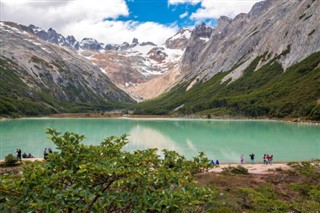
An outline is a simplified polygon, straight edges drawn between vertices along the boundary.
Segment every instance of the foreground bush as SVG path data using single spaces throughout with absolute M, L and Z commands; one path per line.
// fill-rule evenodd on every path
M 16 157 L 12 155 L 14 154 L 8 154 L 5 158 L 5 160 L 4 165 L 7 166 L 14 166 L 18 164 L 19 161 L 20 163 L 20 160 Z
M 113 212 L 143 212 L 158 211 L 172 212 L 176 211 L 183 212 L 195 212 L 212 211 L 213 207 L 214 194 L 210 189 L 196 186 L 192 174 L 197 172 L 209 166 L 209 161 L 202 153 L 192 160 L 187 160 L 176 152 L 164 150 L 164 160 L 157 155 L 157 149 L 139 150 L 132 153 L 121 150 L 127 144 L 126 135 L 119 137 L 110 137 L 106 139 L 98 146 L 88 146 L 80 143 L 85 137 L 68 131 L 62 135 L 53 129 L 49 129 L 48 133 L 60 152 L 49 156 L 47 162 L 36 162 L 24 167 L 22 178 L 14 177 L 2 178 L 0 186 L 0 209 L 5 211 L 24 212 Z

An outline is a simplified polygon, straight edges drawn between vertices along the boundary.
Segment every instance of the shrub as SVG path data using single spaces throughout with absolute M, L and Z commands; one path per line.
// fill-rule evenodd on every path
M 208 159 L 201 153 L 192 160 L 187 160 L 175 152 L 164 150 L 164 160 L 157 153 L 157 149 L 138 150 L 133 153 L 121 150 L 127 143 L 126 135 L 119 137 L 108 137 L 99 145 L 85 145 L 81 143 L 85 136 L 69 132 L 61 134 L 50 128 L 48 133 L 60 152 L 52 155 L 44 162 L 36 162 L 23 167 L 23 177 L 17 180 L 1 181 L 0 190 L 0 211 L 1 205 L 5 206 L 4 212 L 136 212 L 212 212 L 215 193 L 207 188 L 196 186 L 190 169 L 196 172 L 208 165 Z
M 17 164 L 19 161 L 20 160 L 11 154 L 8 154 L 5 158 L 5 166 L 12 166 L 17 165 Z
M 247 175 L 248 173 L 248 169 L 245 168 L 239 165 L 236 167 L 227 167 L 222 169 L 222 171 L 223 169 L 222 174 L 243 174 Z

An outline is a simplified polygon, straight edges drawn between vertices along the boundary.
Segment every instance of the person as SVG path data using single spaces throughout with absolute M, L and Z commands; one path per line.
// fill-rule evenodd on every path
M 32 154 L 30 152 L 28 155 L 28 158 L 33 158 Z
M 48 151 L 51 155 L 52 153 L 52 152 L 51 148 L 48 148 Z
M 46 160 L 48 157 L 47 147 L 46 149 L 45 147 L 44 154 L 44 159 Z
M 211 165 L 215 165 L 214 161 L 212 159 L 210 162 Z
M 266 157 L 267 159 L 267 164 L 270 164 L 270 155 L 268 153 Z
M 249 155 L 252 162 L 253 165 L 254 163 L 254 159 L 255 155 L 252 153 Z
M 219 160 L 216 160 L 216 163 L 214 164 L 219 165 L 220 164 Z
M 22 152 L 21 149 L 18 149 L 16 150 L 17 154 L 17 158 L 21 159 L 22 156 L 21 153 Z
M 270 164 L 272 164 L 273 156 L 274 155 L 269 155 L 267 156 L 268 160 L 268 164 L 272 165 Z
M 243 153 L 240 157 L 240 163 L 243 164 L 244 162 Z
M 263 159 L 264 164 L 268 165 L 267 164 L 267 156 L 268 155 L 264 154 Z
M 28 157 L 26 153 L 23 153 L 22 157 L 25 158 L 27 158 Z

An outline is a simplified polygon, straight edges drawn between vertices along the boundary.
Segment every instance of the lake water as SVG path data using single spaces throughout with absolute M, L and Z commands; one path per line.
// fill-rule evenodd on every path
M 37 157 L 43 157 L 43 152 L 44 148 L 50 148 L 54 149 L 54 144 L 48 139 L 45 133 L 47 127 L 55 128 L 60 132 L 69 131 L 73 131 L 86 136 L 84 143 L 89 144 L 99 144 L 102 140 L 108 136 L 114 135 L 119 136 L 125 133 L 129 134 L 129 144 L 124 148 L 129 151 L 140 149 L 153 148 L 174 150 L 190 159 L 201 151 L 205 152 L 209 159 L 219 159 L 221 163 L 234 162 L 239 162 L 241 153 L 244 155 L 245 162 L 249 162 L 249 154 L 254 153 L 256 157 L 256 161 L 261 161 L 263 153 L 270 154 L 274 154 L 274 162 L 285 161 L 298 161 L 316 159 L 320 159 L 320 126 L 295 124 L 275 121 L 237 120 L 215 120 L 181 119 L 124 119 L 64 118 L 31 118 L 27 119 L 4 120 L 0 121 L 0 159 L 4 159 L 5 156 L 10 153 L 16 154 L 15 151 L 19 147 L 23 152 L 30 153 Z

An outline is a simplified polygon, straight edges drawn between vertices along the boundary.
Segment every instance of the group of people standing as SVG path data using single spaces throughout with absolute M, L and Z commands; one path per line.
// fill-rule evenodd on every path
M 270 164 L 270 165 L 272 164 L 273 156 L 274 155 L 264 154 L 263 157 L 263 163 L 267 165 Z M 251 153 L 249 156 L 252 164 L 254 164 L 255 156 L 255 154 Z M 243 153 L 240 157 L 240 164 L 243 164 L 244 162 L 244 160 Z
M 24 152 L 25 153 L 21 154 L 22 153 L 21 149 L 17 149 L 16 151 L 18 160 L 19 159 L 24 158 L 34 158 L 32 154 L 30 153 L 28 154 Z
M 263 156 L 263 160 L 264 164 L 268 165 L 269 163 L 271 166 L 273 159 L 273 155 L 265 154 Z
M 30 152 L 29 154 L 25 153 L 22 154 L 22 153 L 21 149 L 16 149 L 17 157 L 18 159 L 27 158 L 34 158 L 34 157 Z M 47 159 L 48 158 L 48 154 L 50 153 L 54 153 L 53 152 L 51 148 L 46 149 L 48 148 L 45 148 L 44 153 L 44 159 Z
M 266 165 L 271 165 L 273 160 L 273 155 L 265 154 L 263 156 L 263 163 Z M 255 162 L 255 154 L 251 153 L 249 156 L 252 164 L 256 163 Z M 212 159 L 210 162 L 211 165 L 219 165 L 220 163 L 217 159 L 215 163 Z M 240 156 L 240 164 L 244 164 L 244 157 L 242 153 Z

